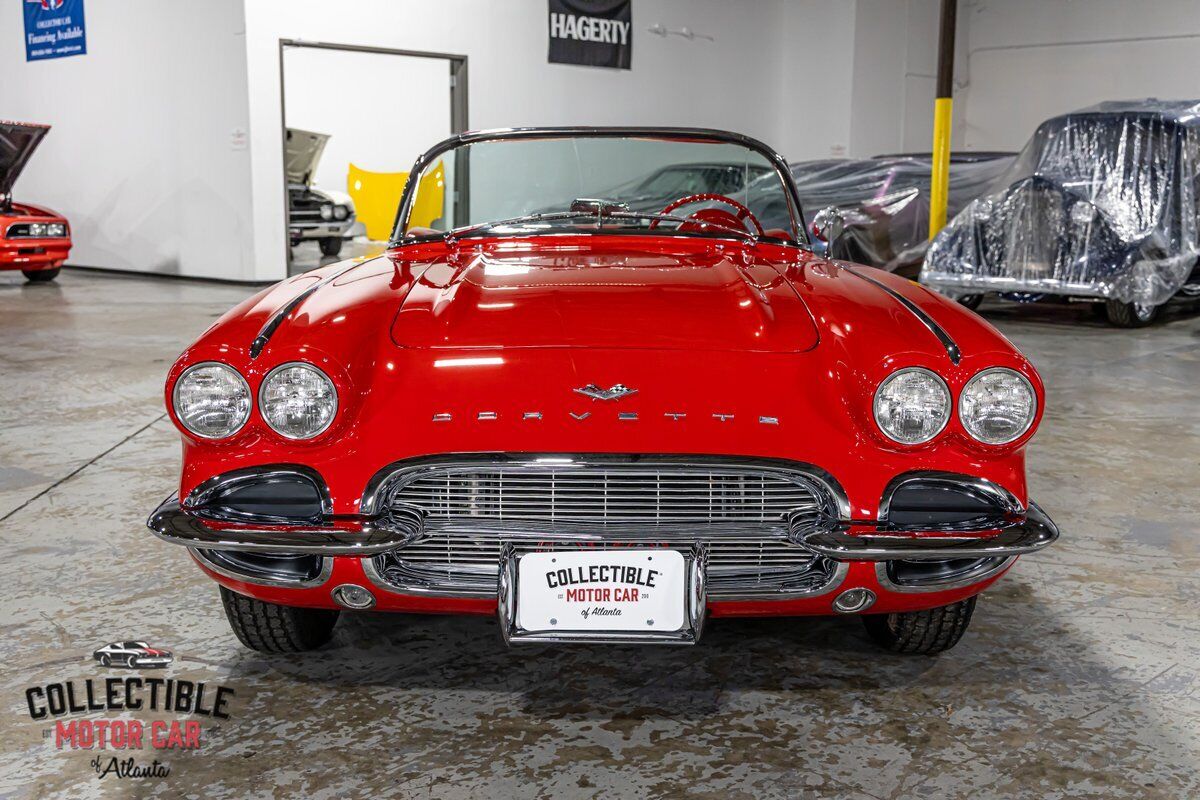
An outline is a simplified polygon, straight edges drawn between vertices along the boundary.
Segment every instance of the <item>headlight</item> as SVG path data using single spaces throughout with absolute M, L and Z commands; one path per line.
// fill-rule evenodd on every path
M 881 383 L 874 397 L 874 416 L 881 430 L 890 438 L 902 444 L 919 444 L 929 441 L 944 428 L 950 416 L 951 400 L 949 392 L 943 380 L 931 371 L 921 368 L 906 368 L 893 373 Z
M 203 362 L 187 369 L 176 382 L 172 398 L 175 414 L 185 428 L 197 436 L 209 439 L 225 438 L 239 430 L 247 422 L 251 407 L 251 394 L 247 383 L 237 371 L 226 365 L 215 362 Z
M 294 362 L 279 366 L 268 374 L 261 387 L 259 397 L 260 412 L 269 426 L 278 433 L 290 439 L 305 439 L 314 437 L 327 429 L 334 419 L 338 405 L 336 390 L 331 380 L 319 369 L 309 364 Z
M 327 220 L 331 219 L 334 213 L 333 206 L 329 204 L 323 204 L 320 208 L 320 215 L 322 219 Z
M 971 436 L 984 443 L 998 445 L 1012 442 L 1027 432 L 1033 421 L 1037 410 L 1036 394 L 1031 384 L 1024 376 L 1010 369 L 994 368 L 982 371 L 969 380 L 962 392 L 959 403 L 959 415 L 964 427 Z
M 338 204 L 333 207 L 333 215 L 336 220 L 344 220 L 348 218 L 349 214 L 349 210 L 346 206 Z
M 66 233 L 65 225 L 61 223 L 51 223 L 47 225 L 47 235 L 51 237 L 63 237 Z
M 42 223 L 31 223 L 28 227 L 28 235 L 33 238 L 40 238 L 46 236 L 47 226 Z

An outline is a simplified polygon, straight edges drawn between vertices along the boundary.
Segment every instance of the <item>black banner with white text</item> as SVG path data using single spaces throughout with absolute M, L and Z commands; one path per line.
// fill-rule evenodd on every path
M 627 69 L 631 68 L 632 32 L 632 0 L 548 0 L 549 16 L 549 62 Z

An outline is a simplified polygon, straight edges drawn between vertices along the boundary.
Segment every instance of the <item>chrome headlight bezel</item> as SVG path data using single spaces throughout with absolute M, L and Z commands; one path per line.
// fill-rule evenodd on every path
M 326 432 L 336 419 L 340 404 L 340 400 L 336 385 L 326 372 L 312 363 L 301 361 L 290 361 L 278 365 L 270 370 L 264 377 L 259 387 L 257 399 L 260 415 L 267 427 L 280 436 L 293 441 L 304 441 L 316 438 Z M 332 398 L 332 406 L 328 418 L 320 428 L 312 432 L 298 435 L 277 428 L 272 422 L 265 396 L 273 379 L 283 371 L 292 368 L 306 369 L 314 373 L 328 385 Z
M 172 411 L 176 420 L 191 435 L 210 441 L 226 439 L 236 434 L 246 426 L 252 414 L 254 402 L 254 396 L 244 376 L 230 365 L 217 361 L 203 361 L 192 365 L 183 371 L 175 381 L 171 394 Z M 197 371 L 206 368 L 216 368 L 235 376 L 245 398 L 245 407 L 236 426 L 221 434 L 209 434 L 198 431 L 191 426 L 180 409 L 180 391 L 188 377 Z
M 872 417 L 878 430 L 891 441 L 904 446 L 917 446 L 925 444 L 938 437 L 945 429 L 954 411 L 953 397 L 945 380 L 931 369 L 916 366 L 897 369 L 885 377 L 879 384 L 872 398 Z M 919 374 L 933 378 L 941 390 L 945 403 L 939 426 L 926 437 L 918 440 L 907 440 L 899 438 L 887 429 L 880 418 L 879 411 L 880 398 L 886 388 L 906 374 Z
M 979 371 L 968 380 L 960 393 L 958 405 L 958 415 L 960 423 L 968 435 L 975 441 L 985 445 L 1000 447 L 1008 445 L 1020 439 L 1030 432 L 1036 420 L 1039 409 L 1039 402 L 1036 390 L 1029 378 L 1017 370 L 1007 367 L 991 367 Z M 992 374 L 1005 374 L 1017 378 L 1029 393 L 1030 403 L 1025 423 L 1018 433 L 1003 439 L 985 439 L 973 427 L 967 416 L 967 407 L 970 403 L 969 393 L 979 380 Z

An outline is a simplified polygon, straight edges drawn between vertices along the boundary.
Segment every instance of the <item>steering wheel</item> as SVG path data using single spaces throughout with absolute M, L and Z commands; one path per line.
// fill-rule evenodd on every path
M 747 220 L 753 225 L 753 231 L 760 237 L 765 235 L 760 222 L 746 206 L 724 195 L 713 193 L 698 193 L 685 196 L 668 204 L 660 213 L 665 215 L 670 214 L 681 207 L 699 202 L 719 202 L 732 207 L 736 213 L 716 208 L 702 209 L 688 216 L 688 220 L 694 220 L 701 225 L 709 224 L 721 227 L 748 229 Z M 682 223 L 679 230 L 694 230 L 688 223 Z M 649 228 L 657 228 L 660 221 L 656 219 L 650 223 Z

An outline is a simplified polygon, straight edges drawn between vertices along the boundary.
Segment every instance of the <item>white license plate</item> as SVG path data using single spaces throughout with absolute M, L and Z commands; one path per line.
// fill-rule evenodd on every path
M 569 550 L 522 554 L 517 563 L 517 588 L 515 600 L 515 620 L 519 629 L 533 634 L 625 632 L 655 634 L 675 633 L 688 627 L 688 561 L 678 550 L 648 549 Z

